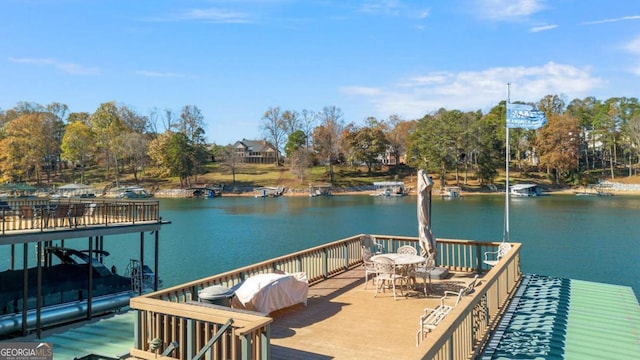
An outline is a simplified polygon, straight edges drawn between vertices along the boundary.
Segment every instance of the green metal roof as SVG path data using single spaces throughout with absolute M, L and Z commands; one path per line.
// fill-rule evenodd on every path
M 90 354 L 99 355 L 103 357 L 95 357 L 96 360 L 105 357 L 117 359 L 124 355 L 128 354 L 133 345 L 134 318 L 135 312 L 130 311 L 125 313 L 119 314 L 90 323 L 44 338 L 39 341 L 53 343 L 53 356 L 54 360 L 68 360 L 77 358 L 81 358 Z
M 638 359 L 640 355 L 640 306 L 631 287 L 575 280 L 526 275 L 504 317 L 481 357 L 483 359 L 614 359 Z
M 566 338 L 565 359 L 640 359 L 640 307 L 633 291 L 630 287 L 612 285 L 583 281 L 571 280 L 571 297 Z

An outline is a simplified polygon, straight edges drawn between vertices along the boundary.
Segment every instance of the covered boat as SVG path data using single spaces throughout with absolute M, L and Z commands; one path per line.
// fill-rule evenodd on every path
M 533 197 L 542 195 L 542 191 L 541 187 L 535 184 L 518 184 L 510 187 L 510 193 L 512 196 L 527 197 Z
M 382 182 L 374 182 L 374 186 L 377 191 L 371 195 L 373 196 L 403 196 L 407 195 L 407 191 L 403 182 L 391 181 L 386 181 Z
M 106 312 L 127 306 L 130 297 L 141 292 L 155 280 L 153 272 L 146 266 L 141 268 L 139 262 L 133 261 L 124 276 L 118 275 L 115 268 L 109 269 L 99 260 L 109 255 L 107 251 L 101 250 L 83 251 L 60 247 L 46 247 L 44 253 L 44 258 L 51 256 L 50 264 L 40 266 L 41 275 L 40 290 L 41 306 L 44 322 L 51 321 L 48 325 L 71 320 L 65 313 L 77 311 L 78 304 L 86 304 L 90 295 L 93 309 Z M 38 267 L 27 268 L 27 282 L 24 286 L 25 269 L 0 271 L 0 333 L 4 334 L 18 330 L 25 305 L 23 291 L 27 291 L 26 307 L 29 312 L 34 312 L 38 305 Z M 91 283 L 91 295 L 89 293 L 89 283 Z M 89 271 L 91 271 L 91 282 L 89 280 Z

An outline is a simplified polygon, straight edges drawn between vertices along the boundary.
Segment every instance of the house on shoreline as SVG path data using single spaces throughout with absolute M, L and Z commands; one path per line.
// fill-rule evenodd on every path
M 250 140 L 242 138 L 242 140 L 238 141 L 233 145 L 234 147 L 236 156 L 239 161 L 244 163 L 261 164 L 271 164 L 276 162 L 281 156 L 277 148 L 267 141 L 265 140 Z

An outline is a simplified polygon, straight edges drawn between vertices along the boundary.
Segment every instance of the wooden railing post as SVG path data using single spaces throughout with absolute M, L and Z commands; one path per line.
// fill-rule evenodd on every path
M 343 243 L 343 259 L 344 269 L 345 271 L 348 270 L 349 266 L 349 258 L 350 260 L 348 248 L 348 243 L 344 242 L 346 243 Z
M 270 344 L 271 332 L 270 334 L 271 327 L 270 323 L 265 327 L 265 331 L 260 334 L 260 341 L 261 347 L 260 351 L 261 355 L 261 359 L 271 359 Z
M 187 342 L 186 346 L 187 358 L 189 359 L 193 359 L 195 354 L 194 355 L 195 347 L 195 338 L 196 340 L 195 327 L 196 327 L 194 319 L 186 319 L 186 342 Z
M 142 349 L 142 340 L 140 335 L 141 327 L 141 326 L 145 326 L 142 323 L 142 311 L 138 310 L 133 310 L 136 311 L 136 312 L 134 324 L 134 348 L 141 349 Z
M 328 264 L 328 260 L 329 256 L 328 251 L 328 247 L 325 247 L 323 250 L 323 275 L 324 279 L 327 279 L 329 277 Z
M 482 270 L 483 259 L 482 246 L 479 242 L 475 245 L 476 253 L 476 263 L 477 261 L 476 268 L 476 273 L 481 274 Z

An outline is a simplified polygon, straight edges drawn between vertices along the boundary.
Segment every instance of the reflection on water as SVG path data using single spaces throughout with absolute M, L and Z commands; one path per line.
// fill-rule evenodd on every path
M 381 197 L 359 196 L 255 198 L 254 197 L 224 197 L 211 199 L 161 199 L 161 217 L 172 222 L 160 231 L 160 275 L 168 286 L 228 270 L 360 233 L 417 236 L 416 197 Z M 510 233 L 512 241 L 524 243 L 521 269 L 527 273 L 612 283 L 630 286 L 640 295 L 640 229 L 637 224 L 640 207 L 640 196 L 589 197 L 553 195 L 536 198 L 512 198 L 510 204 Z M 432 213 L 433 231 L 436 237 L 492 241 L 502 241 L 504 225 L 504 196 L 488 195 L 449 199 L 433 198 Z M 106 237 L 106 246 L 111 255 L 106 262 L 124 269 L 130 258 L 139 254 L 139 235 Z M 152 235 L 146 234 L 145 262 L 153 261 Z M 0 270 L 8 268 L 8 246 L 1 246 Z M 65 241 L 66 246 L 87 247 L 87 239 Z M 35 261 L 35 256 L 30 256 L 30 261 Z

